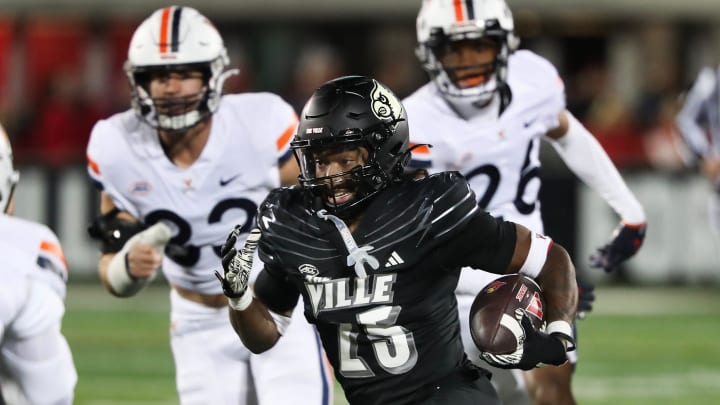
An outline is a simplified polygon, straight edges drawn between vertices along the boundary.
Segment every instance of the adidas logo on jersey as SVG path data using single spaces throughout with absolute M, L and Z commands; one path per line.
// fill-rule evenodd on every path
M 404 263 L 404 261 L 396 251 L 393 251 L 390 256 L 384 267 L 388 268 L 389 267 L 399 265 Z

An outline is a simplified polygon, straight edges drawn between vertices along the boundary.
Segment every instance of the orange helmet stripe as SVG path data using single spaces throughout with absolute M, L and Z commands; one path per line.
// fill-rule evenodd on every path
M 454 0 L 454 4 L 455 16 L 457 22 L 460 22 L 464 20 L 462 5 L 462 0 Z
M 162 12 L 161 22 L 160 33 L 159 49 L 160 53 L 166 53 L 168 45 L 169 24 L 170 14 L 172 7 L 166 7 Z

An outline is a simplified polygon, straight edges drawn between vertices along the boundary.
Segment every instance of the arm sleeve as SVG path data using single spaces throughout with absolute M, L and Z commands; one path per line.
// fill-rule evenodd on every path
M 47 228 L 40 242 L 37 262 L 40 267 L 52 270 L 62 277 L 64 281 L 67 281 L 68 271 L 67 261 L 60 243 L 56 235 L 48 228 Z
M 267 265 L 264 270 L 259 273 L 256 281 L 254 287 L 255 296 L 263 302 L 271 311 L 282 314 L 295 308 L 300 294 L 294 286 L 281 271 L 274 270 Z
M 605 151 L 592 134 L 569 112 L 565 111 L 568 121 L 568 129 L 566 134 L 557 140 L 549 139 L 555 149 L 570 169 L 587 185 L 601 196 L 627 224 L 640 224 L 646 221 L 644 210 L 628 187 Z
M 139 213 L 132 203 L 126 199 L 113 183 L 112 178 L 112 174 L 115 164 L 114 160 L 124 153 L 118 153 L 119 147 L 114 146 L 112 141 L 115 129 L 111 127 L 107 121 L 101 120 L 93 127 L 86 151 L 87 165 L 88 174 L 92 181 L 103 191 L 109 195 L 118 209 L 126 211 L 136 218 L 140 217 Z
M 495 218 L 483 211 L 478 211 L 465 226 L 440 248 L 440 252 L 434 257 L 439 258 L 441 267 L 451 269 L 467 266 L 498 274 L 504 274 L 511 263 L 516 243 L 516 229 L 514 223 L 500 220 Z
M 532 125 L 537 127 L 539 132 L 552 130 L 558 126 L 558 115 L 566 109 L 565 85 L 554 65 L 546 59 L 528 50 L 519 50 L 512 55 L 509 61 L 508 74 L 508 81 L 514 97 L 521 99 L 524 112 Z
M 708 100 L 716 90 L 717 84 L 716 74 L 713 69 L 705 68 L 700 73 L 694 84 L 687 94 L 682 108 L 676 118 L 676 124 L 686 143 L 696 156 L 700 157 L 705 156 L 710 152 L 710 146 L 704 128 L 699 124 Z
M 275 146 L 277 153 L 278 166 L 280 166 L 293 156 L 290 147 L 290 142 L 297 131 L 298 117 L 293 108 L 277 95 L 273 108 L 273 118 L 270 123 L 270 132 L 275 138 Z

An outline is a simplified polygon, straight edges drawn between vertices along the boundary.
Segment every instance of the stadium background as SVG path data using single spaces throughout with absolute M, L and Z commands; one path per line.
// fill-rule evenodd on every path
M 595 247 L 605 242 L 618 219 L 607 205 L 575 180 L 551 150 L 544 150 L 542 205 L 548 234 L 571 250 L 579 272 L 599 285 L 596 311 L 581 323 L 582 361 L 575 384 L 581 403 L 709 403 L 720 398 L 720 344 L 713 339 L 720 330 L 718 247 L 707 222 L 706 203 L 710 187 L 686 162 L 687 154 L 671 123 L 683 95 L 702 65 L 720 62 L 720 3 L 701 0 L 595 0 L 509 0 L 523 47 L 534 50 L 554 62 L 566 83 L 569 108 L 600 140 L 646 208 L 649 224 L 648 238 L 641 252 L 615 275 L 588 270 L 585 260 Z M 129 93 L 122 67 L 132 30 L 150 12 L 169 3 L 156 1 L 30 0 L 3 0 L 0 12 L 0 120 L 12 138 L 21 177 L 17 192 L 17 215 L 47 223 L 60 235 L 71 270 L 65 331 L 73 347 L 80 374 L 77 404 L 174 403 L 173 372 L 167 340 L 167 296 L 162 280 L 135 300 L 119 301 L 104 293 L 94 273 L 98 250 L 86 236 L 85 227 L 97 214 L 97 196 L 85 175 L 84 150 L 93 122 L 128 107 Z M 207 0 L 176 3 L 193 6 L 212 19 L 224 36 L 232 61 L 243 73 L 227 82 L 227 92 L 270 90 L 283 96 L 298 109 L 318 84 L 341 74 L 372 74 L 404 97 L 427 80 L 414 56 L 415 37 L 414 20 L 421 0 L 242 0 Z

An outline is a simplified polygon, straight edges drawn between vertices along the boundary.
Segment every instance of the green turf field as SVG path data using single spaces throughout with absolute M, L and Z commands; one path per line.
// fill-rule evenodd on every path
M 581 361 L 575 377 L 575 392 L 580 404 L 607 405 L 709 404 L 718 402 L 720 395 L 720 323 L 720 289 L 651 289 L 608 288 L 597 291 L 596 310 L 580 323 Z M 167 289 L 163 286 L 150 288 L 133 299 L 121 300 L 107 295 L 100 285 L 70 284 L 63 330 L 73 350 L 79 376 L 75 404 L 80 405 L 114 405 L 125 404 L 148 405 L 174 404 L 178 402 L 174 387 L 174 372 L 168 337 L 168 310 Z M 340 391 L 336 391 L 336 404 L 346 404 Z

